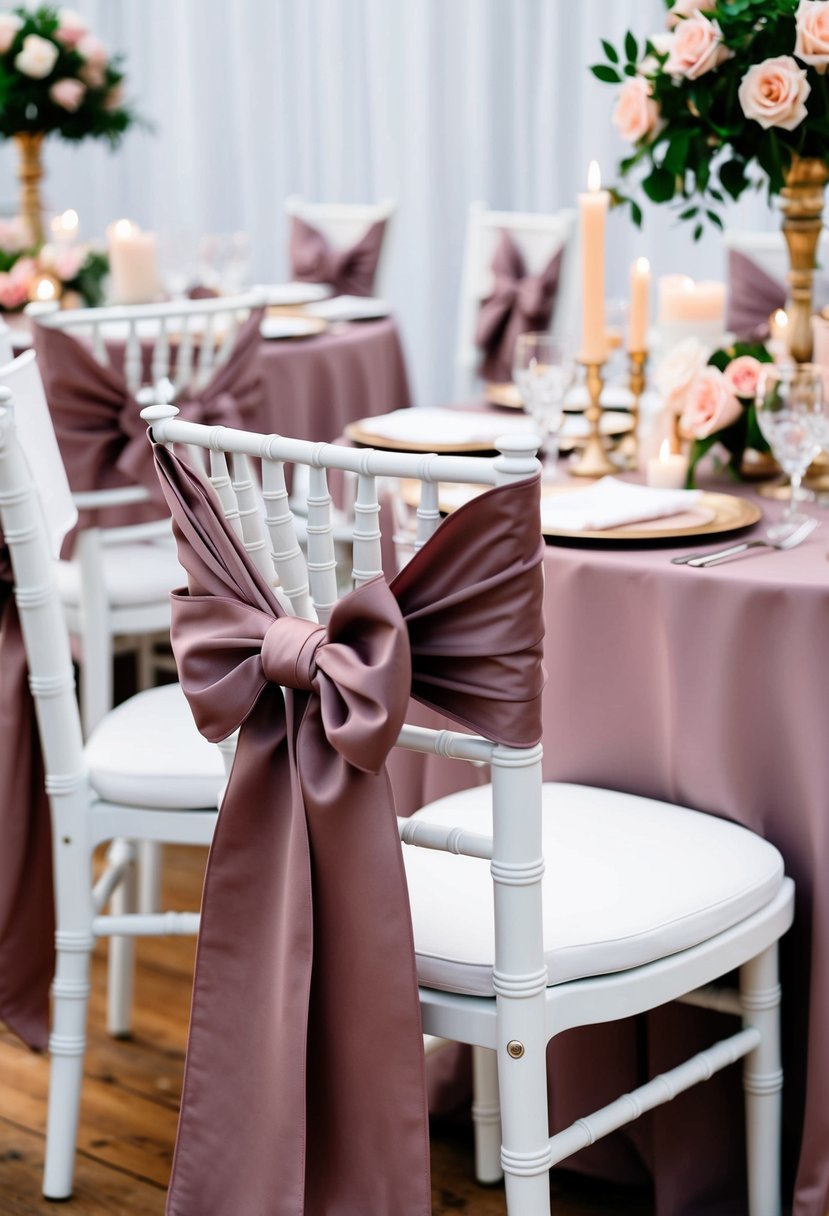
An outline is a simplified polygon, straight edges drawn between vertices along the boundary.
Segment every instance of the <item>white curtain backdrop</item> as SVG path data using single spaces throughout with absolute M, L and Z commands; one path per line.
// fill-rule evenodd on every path
M 70 0 L 111 48 L 125 53 L 130 94 L 155 130 L 131 132 L 115 155 L 91 143 L 74 148 L 52 140 L 47 146 L 46 200 L 53 211 L 76 207 L 85 238 L 100 237 L 110 220 L 125 215 L 160 233 L 250 231 L 254 255 L 254 279 L 279 282 L 288 276 L 283 198 L 291 192 L 320 201 L 367 201 L 394 196 L 399 202 L 390 257 L 389 295 L 399 318 L 418 404 L 437 404 L 451 399 L 460 268 L 467 206 L 475 198 L 499 208 L 547 211 L 573 205 L 591 158 L 599 159 L 607 181 L 623 148 L 609 123 L 614 90 L 591 77 L 601 35 L 619 43 L 628 26 L 641 35 L 662 28 L 665 13 L 659 0 L 357 0 Z M 633 229 L 625 212 L 609 221 L 609 292 L 624 296 L 630 260 L 644 253 L 657 272 L 686 271 L 698 277 L 722 277 L 722 245 L 713 230 L 695 247 L 688 229 L 663 208 L 648 207 L 643 232 Z M 750 230 L 777 223 L 761 195 L 753 195 L 729 213 L 728 222 Z M 0 153 L 0 200 L 6 210 L 15 203 L 14 158 L 6 145 Z

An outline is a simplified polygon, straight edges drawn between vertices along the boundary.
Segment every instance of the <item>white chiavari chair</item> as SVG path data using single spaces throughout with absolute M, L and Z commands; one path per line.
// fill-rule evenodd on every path
M 541 748 L 513 749 L 467 734 L 405 726 L 397 745 L 418 752 L 491 767 L 492 783 L 440 800 L 399 824 L 409 885 L 424 1031 L 429 1036 L 473 1045 L 478 1176 L 489 1182 L 505 1176 L 509 1216 L 548 1216 L 551 1166 L 739 1059 L 745 1059 L 750 1216 L 779 1216 L 780 1065 L 777 942 L 792 922 L 794 889 L 777 850 L 754 834 L 716 817 L 613 791 L 541 782 Z M 498 458 L 423 456 L 346 448 L 187 423 L 167 403 L 142 411 L 158 443 L 187 443 L 206 450 L 227 517 L 263 574 L 276 585 L 290 612 L 325 623 L 338 593 L 328 470 L 345 470 L 357 476 L 351 581 L 357 587 L 381 572 L 379 478 L 411 478 L 421 482 L 415 548 L 423 545 L 439 524 L 438 482 L 496 484 L 524 478 L 538 468 L 531 440 L 514 436 L 498 441 Z M 674 1000 L 725 1011 L 742 1019 L 741 1030 L 550 1138 L 547 1108 L 546 1044 L 566 1028 L 625 1018 Z M 309 466 L 308 561 L 297 543 L 285 482 L 285 463 Z M 261 462 L 264 510 L 252 510 L 250 460 Z M 714 981 L 740 967 L 740 991 L 712 986 Z
M 70 650 L 38 488 L 33 482 L 17 438 L 10 389 L 0 387 L 0 523 L 10 554 L 50 799 L 56 915 L 56 969 L 52 989 L 51 1059 L 44 1192 L 50 1198 L 66 1198 L 71 1190 L 83 1070 L 91 952 L 96 938 L 191 933 L 197 929 L 198 913 L 127 913 L 117 901 L 120 890 L 134 884 L 134 840 L 205 845 L 211 840 L 225 768 L 220 752 L 199 736 L 178 684 L 141 692 L 105 716 L 84 746 L 74 684 Z M 98 845 L 112 841 L 102 873 L 93 883 L 92 854 Z
M 388 272 L 391 222 L 398 206 L 395 199 L 386 199 L 374 204 L 311 203 L 296 195 L 286 197 L 284 206 L 287 217 L 296 216 L 320 231 L 335 250 L 352 245 L 374 224 L 380 221 L 386 222 L 383 241 L 375 275 L 375 294 L 382 297 L 386 292 Z
M 481 303 L 493 289 L 491 265 L 500 233 L 507 231 L 520 251 L 528 274 L 539 274 L 560 248 L 565 249 L 557 296 L 549 327 L 553 332 L 565 334 L 565 324 L 572 323 L 573 309 L 577 303 L 574 250 L 568 248 L 575 233 L 575 213 L 569 210 L 547 213 L 526 213 L 488 210 L 484 202 L 477 201 L 469 205 L 462 272 L 457 343 L 455 392 L 458 400 L 468 400 L 474 393 L 481 353 L 475 342 L 477 318 Z

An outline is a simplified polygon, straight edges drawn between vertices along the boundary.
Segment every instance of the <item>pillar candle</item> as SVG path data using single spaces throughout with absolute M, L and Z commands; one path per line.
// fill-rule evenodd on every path
M 687 275 L 665 275 L 659 279 L 659 325 L 683 322 L 724 323 L 726 288 L 724 283 L 713 281 L 696 282 Z
M 607 356 L 607 341 L 604 312 L 605 288 L 605 232 L 609 193 L 600 189 L 600 174 L 598 165 L 594 160 L 589 166 L 587 191 L 579 195 L 580 234 L 582 266 L 582 298 L 583 316 L 581 358 L 585 363 L 603 363 Z
M 649 315 L 649 296 L 651 276 L 649 263 L 646 258 L 639 258 L 631 265 L 630 278 L 630 301 L 628 343 L 628 350 L 634 352 L 644 352 L 647 348 L 647 335 Z
M 160 288 L 156 262 L 156 242 L 154 233 L 140 231 L 139 227 L 129 220 L 117 220 L 107 230 L 108 248 L 110 267 L 110 289 L 113 302 L 123 304 L 131 304 L 152 302 L 158 297 Z

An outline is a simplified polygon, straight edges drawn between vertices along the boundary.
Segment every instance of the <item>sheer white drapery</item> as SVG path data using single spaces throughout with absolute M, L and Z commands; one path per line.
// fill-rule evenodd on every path
M 493 207 L 544 211 L 573 205 L 591 158 L 599 159 L 609 180 L 622 147 L 609 122 L 614 91 L 592 79 L 587 65 L 597 60 L 600 35 L 619 43 L 628 26 L 640 33 L 661 29 L 665 14 L 660 0 L 297 0 L 71 0 L 111 48 L 126 52 L 130 91 L 156 131 L 131 133 L 114 157 L 98 146 L 47 144 L 45 196 L 52 209 L 77 208 L 85 237 L 100 236 L 111 219 L 125 215 L 162 233 L 250 230 L 256 279 L 280 280 L 288 274 L 283 199 L 289 192 L 324 201 L 362 201 L 394 196 L 400 205 L 392 236 L 389 294 L 402 324 L 417 402 L 435 405 L 451 397 L 463 232 L 468 202 L 479 197 Z M 688 225 L 678 225 L 664 208 L 649 207 L 643 233 L 633 229 L 625 212 L 609 222 L 609 292 L 617 297 L 626 293 L 628 263 L 640 253 L 650 257 L 656 273 L 681 270 L 699 276 L 723 274 L 722 244 L 713 231 L 694 247 Z M 753 195 L 729 213 L 728 222 L 759 229 L 777 224 L 762 195 Z M 13 151 L 6 144 L 0 154 L 3 203 L 15 200 Z

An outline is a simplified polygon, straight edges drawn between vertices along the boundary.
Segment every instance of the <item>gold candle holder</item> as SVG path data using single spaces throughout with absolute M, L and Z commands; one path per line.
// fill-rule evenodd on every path
M 634 470 L 638 467 L 639 453 L 638 435 L 640 415 L 640 400 L 646 384 L 645 370 L 647 361 L 647 351 L 628 351 L 629 365 L 629 389 L 632 398 L 630 412 L 632 425 L 631 429 L 623 438 L 618 448 L 627 468 Z
M 586 383 L 590 402 L 585 415 L 590 426 L 590 430 L 585 448 L 579 460 L 569 470 L 574 476 L 593 477 L 597 478 L 619 471 L 611 461 L 604 446 L 600 430 L 600 422 L 602 411 L 600 401 L 603 384 L 602 370 L 603 362 L 580 361 L 586 370 Z

